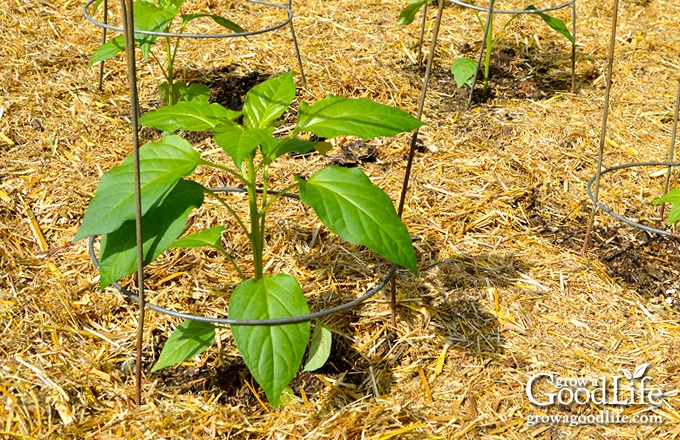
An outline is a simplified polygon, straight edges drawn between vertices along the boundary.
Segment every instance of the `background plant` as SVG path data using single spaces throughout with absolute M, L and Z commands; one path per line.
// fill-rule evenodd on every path
M 480 15 L 479 11 L 473 9 L 478 22 L 482 30 L 486 29 L 485 42 L 485 56 L 483 64 L 483 80 L 484 94 L 488 93 L 488 82 L 490 70 L 490 61 L 493 48 L 500 39 L 508 25 L 512 22 L 519 16 L 525 14 L 514 14 L 502 27 L 494 36 L 493 31 L 494 19 L 495 13 L 490 14 L 488 28 L 486 26 Z M 450 69 L 456 82 L 457 87 L 461 87 L 465 85 L 471 86 L 474 76 L 478 69 L 477 62 L 467 57 L 462 57 L 451 64 Z M 412 1 L 401 12 L 397 22 L 401 25 L 407 25 L 413 22 L 418 11 L 425 5 L 434 0 L 420 0 Z M 537 15 L 552 29 L 563 35 L 574 45 L 575 40 L 562 20 L 548 15 L 542 12 L 533 12 Z M 525 8 L 526 11 L 536 11 L 536 9 L 532 4 Z
M 170 33 L 171 26 L 178 16 L 181 20 L 176 33 L 181 34 L 189 23 L 196 19 L 204 17 L 212 19 L 216 23 L 236 33 L 244 32 L 242 28 L 235 23 L 219 15 L 198 13 L 190 14 L 180 14 L 179 9 L 186 0 L 136 0 L 133 5 L 134 21 L 134 29 L 144 31 Z M 189 85 L 184 82 L 174 80 L 174 66 L 181 37 L 163 37 L 165 63 L 152 49 L 159 36 L 137 33 L 135 37 L 135 45 L 140 48 L 145 61 L 151 56 L 157 63 L 165 80 L 158 88 L 161 98 L 165 104 L 172 105 L 182 100 L 190 100 L 196 95 L 209 93 L 207 86 L 196 83 Z M 89 66 L 113 58 L 125 49 L 124 35 L 120 35 L 101 45 L 95 52 L 90 61 Z
M 663 196 L 654 200 L 654 204 L 671 203 L 672 205 L 671 209 L 669 212 L 667 222 L 669 226 L 675 224 L 680 218 L 680 187 L 676 187 Z
M 229 316 L 234 319 L 260 319 L 285 318 L 308 314 L 309 309 L 300 285 L 294 277 L 283 273 L 268 275 L 264 273 L 264 236 L 267 212 L 285 193 L 297 189 L 302 202 L 313 208 L 323 224 L 347 241 L 365 246 L 417 274 L 415 252 L 407 229 L 397 214 L 389 197 L 360 170 L 329 166 L 306 178 L 301 176 L 271 193 L 269 167 L 276 159 L 289 152 L 306 153 L 317 150 L 325 153 L 331 146 L 328 142 L 303 140 L 298 137 L 301 133 L 311 133 L 323 138 L 350 135 L 366 139 L 381 136 L 391 136 L 422 126 L 421 122 L 403 111 L 365 99 L 350 100 L 332 95 L 312 105 L 300 103 L 296 125 L 286 137 L 275 137 L 274 131 L 279 119 L 295 99 L 296 91 L 292 71 L 257 85 L 248 92 L 242 111 L 237 112 L 209 102 L 204 95 L 147 113 L 139 120 L 142 124 L 163 130 L 163 138 L 140 147 L 140 159 L 145 265 L 169 248 L 210 246 L 224 255 L 243 280 L 230 295 Z M 102 290 L 115 281 L 134 272 L 137 264 L 135 248 L 132 157 L 128 156 L 121 164 L 103 175 L 74 240 L 100 234 L 100 286 Z M 231 330 L 236 344 L 253 376 L 262 387 L 272 405 L 277 406 L 282 391 L 298 370 L 309 340 L 310 322 L 274 326 L 231 325 Z M 202 205 L 205 196 L 212 197 L 228 211 L 250 242 L 253 265 L 250 271 L 240 266 L 221 244 L 223 225 L 179 238 L 192 211 Z M 178 363 L 207 349 L 215 338 L 215 325 L 187 320 L 177 327 L 168 340 L 153 371 Z M 233 176 L 247 190 L 248 218 L 241 217 L 223 197 L 188 178 L 198 167 L 210 167 Z M 233 161 L 233 167 L 204 160 L 187 140 L 172 133 L 178 130 L 212 132 L 215 141 Z M 330 348 L 329 333 L 319 324 L 307 369 L 321 366 Z

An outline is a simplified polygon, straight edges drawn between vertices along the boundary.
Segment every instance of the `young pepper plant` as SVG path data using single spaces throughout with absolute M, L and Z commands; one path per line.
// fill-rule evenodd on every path
M 500 39 L 508 25 L 517 18 L 520 14 L 515 14 L 502 26 L 501 30 L 494 35 L 493 32 L 494 18 L 495 14 L 491 12 L 487 29 L 480 15 L 479 11 L 474 10 L 478 22 L 483 30 L 486 28 L 485 45 L 485 57 L 483 63 L 483 90 L 486 95 L 488 92 L 488 84 L 490 69 L 491 54 L 494 47 Z M 457 87 L 461 87 L 465 85 L 471 86 L 474 77 L 478 69 L 477 62 L 467 57 L 462 57 L 451 63 L 450 70 L 454 77 Z M 412 2 L 402 10 L 398 19 L 398 24 L 403 25 L 407 25 L 413 22 L 418 11 L 426 4 L 434 0 L 420 0 Z M 574 45 L 575 40 L 562 20 L 548 15 L 542 12 L 533 12 L 537 15 L 552 29 L 563 35 Z M 525 8 L 526 11 L 534 11 L 538 10 L 532 4 Z
M 408 230 L 397 214 L 389 197 L 360 170 L 329 166 L 308 177 L 298 176 L 294 183 L 282 184 L 271 190 L 269 166 L 287 152 L 307 153 L 316 150 L 324 152 L 331 147 L 329 143 L 304 140 L 298 137 L 302 133 L 312 133 L 322 138 L 350 135 L 367 139 L 410 131 L 424 124 L 403 111 L 365 99 L 351 100 L 336 96 L 329 96 L 313 104 L 300 103 L 296 125 L 286 137 L 275 137 L 274 131 L 281 117 L 295 99 L 296 93 L 292 71 L 254 86 L 247 94 L 242 111 L 234 112 L 200 97 L 145 114 L 139 122 L 164 131 L 163 138 L 140 147 L 140 158 L 145 265 L 150 263 L 168 248 L 210 246 L 222 253 L 243 280 L 231 294 L 228 306 L 230 318 L 252 320 L 293 317 L 310 313 L 298 280 L 286 273 L 266 274 L 264 261 L 266 217 L 269 210 L 285 193 L 297 189 L 302 202 L 313 209 L 323 224 L 347 241 L 370 248 L 387 259 L 417 274 L 415 253 Z M 136 267 L 132 156 L 103 175 L 74 240 L 100 234 L 100 287 L 104 289 L 113 282 L 134 272 Z M 245 363 L 273 406 L 278 404 L 281 393 L 299 369 L 310 337 L 310 322 L 274 326 L 231 325 L 231 332 Z M 252 267 L 244 268 L 221 245 L 223 227 L 208 229 L 180 238 L 191 212 L 202 204 L 206 196 L 216 199 L 227 211 L 249 240 L 252 253 Z M 211 324 L 186 320 L 172 333 L 152 371 L 178 363 L 207 349 L 215 338 L 215 327 Z M 243 219 L 223 197 L 189 178 L 198 167 L 212 167 L 235 177 L 247 191 L 248 217 Z M 203 159 L 187 140 L 172 133 L 178 130 L 212 132 L 214 140 L 232 160 L 234 166 L 226 166 Z M 328 353 L 330 332 L 317 324 L 318 336 L 311 346 L 316 350 Z M 310 353 L 307 370 L 323 365 L 323 354 Z
M 234 32 L 240 33 L 244 30 L 235 23 L 219 15 L 198 13 L 190 14 L 179 14 L 179 8 L 184 4 L 185 0 L 138 0 L 133 3 L 134 25 L 135 30 L 168 33 L 173 22 L 179 15 L 181 22 L 176 33 L 181 34 L 189 23 L 196 19 L 204 17 L 210 18 L 219 25 Z M 165 63 L 151 50 L 159 36 L 146 34 L 135 33 L 135 45 L 140 48 L 146 62 L 150 54 L 157 63 L 165 80 L 158 88 L 159 94 L 166 105 L 172 105 L 182 100 L 189 100 L 198 94 L 210 93 L 205 85 L 195 83 L 190 85 L 181 81 L 174 81 L 174 65 L 181 37 L 163 37 L 165 54 Z M 124 35 L 120 35 L 101 45 L 94 53 L 88 66 L 113 58 L 125 49 Z
M 658 204 L 667 203 L 671 203 L 672 206 L 669 212 L 667 222 L 669 226 L 671 226 L 680 220 L 680 187 L 676 187 L 663 196 L 654 200 L 653 203 Z

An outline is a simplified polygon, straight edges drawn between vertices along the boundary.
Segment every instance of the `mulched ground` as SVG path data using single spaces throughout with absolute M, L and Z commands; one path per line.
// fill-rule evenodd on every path
M 476 89 L 471 109 L 465 110 L 469 88 L 457 88 L 448 67 L 460 55 L 476 57 L 482 33 L 472 11 L 446 4 L 431 80 L 404 218 L 414 238 L 421 277 L 398 272 L 397 327 L 391 325 L 388 295 L 380 293 L 362 306 L 324 319 L 334 335 L 334 351 L 327 365 L 317 372 L 299 374 L 291 385 L 295 395 L 286 407 L 275 410 L 266 405 L 225 329 L 218 345 L 197 358 L 153 374 L 147 372 L 178 320 L 150 312 L 145 319 L 143 405 L 135 406 L 132 375 L 137 309 L 112 288 L 101 293 L 85 242 L 71 243 L 101 174 L 120 162 L 130 151 L 129 104 L 124 57 L 105 63 L 103 90 L 97 90 L 97 68 L 85 68 L 102 35 L 82 17 L 82 2 L 14 0 L 0 8 L 0 278 L 0 438 L 228 438 L 232 439 L 331 438 L 607 439 L 676 438 L 680 432 L 680 380 L 680 250 L 677 239 L 656 236 L 623 224 L 599 211 L 586 256 L 580 256 L 591 207 L 585 186 L 594 173 L 599 143 L 612 5 L 590 0 L 578 1 L 576 91 L 571 93 L 570 44 L 535 17 L 522 17 L 509 25 L 493 52 L 489 96 Z M 177 78 L 210 85 L 212 101 L 237 109 L 250 86 L 294 68 L 299 98 L 284 119 L 292 124 L 299 102 L 313 102 L 329 94 L 369 98 L 416 113 L 424 70 L 416 61 L 420 16 L 408 28 L 395 25 L 402 4 L 392 1 L 358 2 L 314 0 L 293 6 L 307 83 L 302 86 L 288 28 L 247 39 L 183 41 L 178 57 Z M 604 165 L 667 159 L 680 69 L 680 5 L 670 0 L 621 3 Z M 377 284 L 390 266 L 368 251 L 343 242 L 321 227 L 307 209 L 291 199 L 272 212 L 266 255 L 269 269 L 299 276 L 314 310 L 342 304 Z M 561 377 L 613 377 L 649 362 L 652 384 L 666 392 L 662 405 L 651 412 L 664 418 L 662 425 L 527 425 L 530 415 L 587 415 L 597 410 L 580 406 L 538 408 L 528 401 L 525 386 L 532 374 L 554 371 Z M 218 315 L 238 277 L 211 251 L 170 251 L 150 267 L 147 282 L 152 301 L 180 310 Z M 406 134 L 392 139 L 336 139 L 328 156 L 288 156 L 271 172 L 282 184 L 330 163 L 360 167 L 397 201 L 410 139 Z M 638 167 L 605 175 L 600 199 L 614 211 L 648 225 L 664 224 L 651 201 L 663 193 L 663 170 Z M 226 14 L 247 29 L 262 28 L 286 16 L 247 2 L 222 3 L 206 0 L 190 5 L 196 10 Z M 193 216 L 199 224 L 226 224 L 229 250 L 245 262 L 249 257 L 247 244 L 225 214 L 207 205 Z M 140 60 L 139 77 L 142 112 L 158 107 L 159 69 Z M 235 184 L 227 176 L 206 172 L 197 178 L 210 187 Z M 204 154 L 216 154 L 209 136 L 193 133 L 187 136 Z M 427 57 L 435 7 L 430 9 L 423 52 Z M 497 0 L 497 7 L 520 9 L 528 6 L 517 1 Z M 214 31 L 207 22 L 196 24 L 195 31 Z M 564 10 L 553 13 L 569 23 L 570 14 Z M 152 140 L 159 134 L 147 129 L 142 139 Z M 628 416 L 641 408 L 622 409 Z

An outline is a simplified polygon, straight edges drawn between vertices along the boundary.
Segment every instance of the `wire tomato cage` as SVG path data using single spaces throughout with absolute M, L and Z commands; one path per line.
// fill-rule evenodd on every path
M 214 33 L 184 32 L 180 33 L 136 30 L 133 32 L 137 34 L 150 35 L 160 37 L 168 37 L 206 39 L 218 39 L 253 36 L 270 32 L 275 31 L 287 25 L 289 26 L 297 62 L 300 73 L 302 85 L 306 86 L 306 79 L 303 67 L 301 55 L 296 34 L 293 23 L 294 14 L 292 7 L 292 0 L 288 0 L 286 4 L 277 3 L 261 0 L 244 0 L 250 3 L 280 10 L 284 12 L 286 17 L 283 20 L 266 27 L 254 30 L 239 32 L 231 32 L 227 33 L 219 32 Z M 102 29 L 102 44 L 106 43 L 107 39 L 107 31 L 111 31 L 124 32 L 124 26 L 116 26 L 109 23 L 109 15 L 108 0 L 88 0 L 83 8 L 83 15 L 89 21 Z M 101 62 L 99 72 L 99 87 L 101 88 L 103 77 L 104 62 Z M 101 18 L 95 16 L 96 7 L 101 1 L 103 5 L 103 10 L 101 13 Z
M 284 318 L 253 320 L 239 320 L 226 317 L 209 317 L 176 311 L 146 301 L 146 307 L 160 313 L 178 318 L 211 323 L 218 325 L 265 325 L 270 326 L 297 323 L 320 318 L 352 308 L 365 302 L 383 289 L 394 275 L 399 267 L 393 263 L 386 276 L 377 285 L 361 296 L 338 306 L 303 315 Z M 119 283 L 115 282 L 111 285 L 126 297 L 139 303 L 139 297 Z M 88 248 L 90 259 L 98 270 L 99 262 L 94 248 L 95 238 L 90 236 Z M 210 191 L 226 193 L 242 193 L 247 191 L 243 188 L 226 187 L 210 188 Z M 298 194 L 284 193 L 282 197 L 292 199 L 299 199 Z M 277 194 L 276 191 L 268 191 L 269 194 Z
M 593 204 L 585 236 L 581 254 L 584 255 L 588 247 L 596 213 L 599 208 L 604 212 L 627 225 L 649 232 L 677 239 L 680 238 L 680 234 L 664 229 L 647 225 L 618 213 L 600 201 L 600 189 L 602 176 L 615 171 L 647 167 L 666 167 L 664 194 L 669 191 L 673 168 L 680 167 L 680 162 L 675 161 L 675 149 L 680 108 L 680 77 L 678 81 L 678 87 L 671 134 L 671 140 L 666 161 L 651 161 L 622 164 L 605 168 L 603 166 L 603 160 L 608 118 L 614 56 L 615 52 L 616 32 L 618 17 L 618 0 L 614 0 L 613 8 L 610 43 L 608 61 L 606 72 L 606 85 L 605 90 L 602 123 L 597 161 L 597 169 L 595 174 L 589 181 L 587 185 L 587 193 Z M 659 210 L 659 221 L 663 220 L 665 204 L 662 204 Z

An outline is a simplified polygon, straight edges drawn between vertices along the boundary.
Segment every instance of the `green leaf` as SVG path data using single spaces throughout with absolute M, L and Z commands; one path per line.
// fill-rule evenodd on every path
M 295 85 L 293 79 L 293 72 L 291 71 L 277 77 L 271 78 L 255 86 L 247 92 L 243 108 L 244 116 L 244 125 L 251 128 L 262 128 L 269 127 L 275 120 L 279 118 L 295 99 L 296 91 Z
M 315 371 L 323 366 L 329 358 L 332 344 L 332 334 L 329 328 L 321 320 L 317 319 L 315 322 L 315 327 L 310 346 L 307 362 L 303 370 L 303 372 Z
M 226 251 L 221 242 L 222 234 L 226 229 L 222 226 L 219 226 L 207 229 L 178 239 L 170 246 L 174 248 L 194 248 L 210 246 L 226 253 Z
M 457 87 L 461 87 L 464 85 L 472 86 L 472 81 L 477 69 L 477 63 L 474 61 L 466 57 L 462 57 L 457 60 L 451 65 L 450 70 L 454 77 Z
M 298 128 L 303 131 L 311 132 L 321 137 L 331 138 L 343 135 L 352 135 L 367 139 L 380 136 L 393 136 L 399 133 L 410 131 L 425 124 L 409 114 L 399 109 L 389 106 L 376 103 L 368 99 L 362 98 L 351 100 L 331 95 L 311 105 L 301 102 L 298 117 Z
M 95 13 L 97 12 L 99 7 L 103 1 L 104 0 L 97 0 L 92 4 L 93 10 L 94 14 Z
M 166 367 L 174 365 L 201 353 L 211 346 L 215 338 L 215 327 L 210 323 L 202 322 L 198 321 L 186 320 L 175 329 L 166 342 L 156 363 L 152 368 L 150 372 L 154 372 Z
M 672 225 L 677 222 L 680 218 L 680 186 L 670 191 L 665 195 L 652 201 L 656 204 L 667 203 L 671 203 L 673 204 L 668 216 L 668 220 L 667 221 L 668 225 Z
M 192 181 L 180 180 L 161 203 L 149 210 L 143 218 L 143 237 L 144 265 L 149 264 L 173 244 L 186 226 L 188 217 L 193 209 L 202 206 L 204 195 L 204 187 Z M 136 271 L 137 265 L 136 233 L 135 219 L 124 222 L 117 230 L 102 235 L 99 267 L 100 275 L 100 288 L 103 290 L 112 283 Z
M 240 126 L 235 124 L 222 124 L 214 128 L 214 141 L 227 152 L 233 160 L 237 168 L 241 169 L 244 158 L 254 151 L 259 145 L 272 136 L 275 127 L 248 129 L 244 129 Z
M 172 3 L 162 6 L 150 2 L 142 1 L 133 2 L 134 24 L 135 30 L 162 32 L 167 31 L 169 26 L 178 13 L 178 8 Z M 135 33 L 135 42 L 141 49 L 145 60 L 148 59 L 148 55 L 151 47 L 156 40 L 158 36 Z
M 271 405 L 277 408 L 282 391 L 294 377 L 301 363 L 310 335 L 310 322 L 271 326 L 257 326 L 231 325 L 232 333 L 238 349 L 254 378 L 264 390 Z M 280 274 L 273 276 L 266 276 L 257 280 L 251 279 L 244 281 L 234 290 L 229 303 L 229 316 L 234 319 L 259 319 L 284 318 L 309 314 L 309 309 L 300 285 L 294 277 L 286 274 Z
M 408 230 L 397 214 L 389 197 L 379 188 L 371 183 L 367 176 L 358 168 L 346 168 L 331 166 L 319 171 L 308 180 L 298 179 L 300 186 L 300 197 L 303 202 L 313 208 L 320 219 L 328 228 L 349 242 L 366 246 L 391 261 L 411 270 L 414 274 L 418 274 L 415 252 Z
M 400 25 L 407 25 L 411 24 L 414 20 L 417 13 L 425 4 L 433 0 L 423 0 L 421 1 L 417 1 L 410 4 L 403 9 L 400 14 L 397 23 Z
M 206 85 L 198 82 L 194 82 L 186 86 L 185 82 L 185 87 L 181 87 L 179 90 L 181 96 L 183 100 L 188 101 L 193 101 L 208 102 L 210 97 L 210 88 Z M 236 115 L 234 119 L 237 117 Z
M 189 142 L 179 136 L 169 135 L 156 142 L 147 143 L 140 148 L 140 183 L 142 194 L 142 216 L 163 199 L 182 177 L 192 174 L 200 160 L 200 154 L 194 150 Z M 89 205 L 80 228 L 75 236 L 74 241 L 90 236 L 109 233 L 117 229 L 127 220 L 135 219 L 133 156 L 127 156 L 121 165 L 110 170 L 102 176 L 95 195 Z
M 185 24 L 197 18 L 203 17 L 207 17 L 212 19 L 216 23 L 236 33 L 241 33 L 245 30 L 237 24 L 225 18 L 218 15 L 201 13 L 196 13 L 194 14 L 182 14 L 182 19 Z
M 213 130 L 218 124 L 230 122 L 240 116 L 240 112 L 235 112 L 215 103 L 210 104 L 206 101 L 198 100 L 183 101 L 171 106 L 162 107 L 154 111 L 144 114 L 139 121 L 141 125 L 155 127 L 166 132 L 173 132 L 178 130 L 197 131 Z
M 325 155 L 325 153 L 331 149 L 332 145 L 326 141 L 315 142 L 294 138 L 283 139 L 279 138 L 271 137 L 262 144 L 262 152 L 266 157 L 264 163 L 269 164 L 282 155 L 287 153 L 294 152 L 304 154 L 311 152 L 312 150 L 316 150 Z
M 535 14 L 539 15 L 545 22 L 549 27 L 566 37 L 571 43 L 575 43 L 575 40 L 573 36 L 569 31 L 563 21 L 559 19 L 540 12 L 536 12 Z M 529 5 L 524 9 L 532 11 L 537 10 L 533 5 Z
M 184 87 L 186 87 L 186 83 L 180 82 L 174 82 L 171 87 L 170 83 L 166 82 L 162 82 L 158 87 L 158 92 L 163 102 L 166 106 L 178 103 L 181 99 L 181 95 L 180 90 Z
M 121 35 L 116 37 L 101 45 L 94 53 L 88 65 L 88 68 L 92 67 L 96 63 L 105 61 L 114 57 L 119 53 L 125 50 L 125 40 L 123 35 Z

